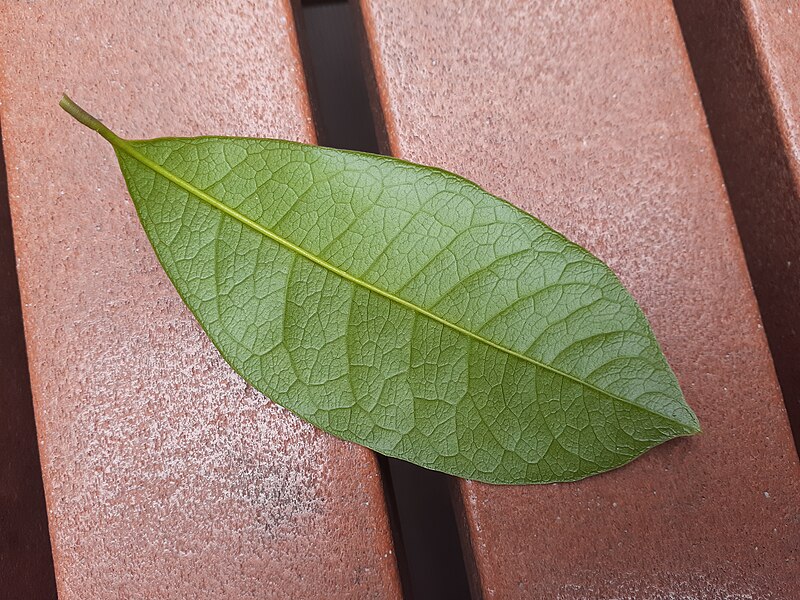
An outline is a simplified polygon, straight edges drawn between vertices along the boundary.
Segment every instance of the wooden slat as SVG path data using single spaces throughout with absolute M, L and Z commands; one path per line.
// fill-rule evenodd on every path
M 222 134 L 266 136 L 312 141 L 314 136 L 288 2 L 165 3 L 105 1 L 19 3 L 5 10 L 2 27 L 2 121 L 27 341 L 57 579 L 60 598 L 397 598 L 400 592 L 378 466 L 372 453 L 321 433 L 254 392 L 222 361 L 161 270 L 140 226 L 109 145 L 76 123 L 56 105 L 64 89 L 125 136 Z
M 800 287 L 800 5 L 794 0 L 676 0 L 675 3 L 743 244 L 784 396 L 793 426 L 796 443 L 800 443 Z
M 665 444 L 620 470 L 572 484 L 499 488 L 463 480 L 458 487 L 477 588 L 488 598 L 539 598 L 792 597 L 796 592 L 800 535 L 800 470 L 726 194 L 672 6 L 666 1 L 639 3 L 553 3 L 486 0 L 479 2 L 361 0 L 359 5 L 392 154 L 459 172 L 540 217 L 608 262 L 643 307 L 705 431 L 702 435 Z

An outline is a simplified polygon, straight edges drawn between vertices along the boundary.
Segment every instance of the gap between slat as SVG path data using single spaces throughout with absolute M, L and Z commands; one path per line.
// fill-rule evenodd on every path
M 45 600 L 57 596 L 34 414 L 28 367 L 15 255 L 4 154 L 0 143 L 0 340 L 0 371 L 2 378 L 0 389 L 0 503 L 0 595 L 9 598 L 33 598 Z

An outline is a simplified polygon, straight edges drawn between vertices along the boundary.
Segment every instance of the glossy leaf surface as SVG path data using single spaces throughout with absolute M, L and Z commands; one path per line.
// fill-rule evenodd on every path
M 123 141 L 90 116 L 68 105 L 68 111 L 112 142 L 142 223 L 166 273 L 225 359 L 254 387 L 325 431 L 389 455 L 466 478 L 513 484 L 575 480 L 619 466 L 667 439 L 696 433 L 700 429 L 639 307 L 605 264 L 539 221 L 458 175 L 385 157 L 329 149 L 278 140 L 211 137 Z

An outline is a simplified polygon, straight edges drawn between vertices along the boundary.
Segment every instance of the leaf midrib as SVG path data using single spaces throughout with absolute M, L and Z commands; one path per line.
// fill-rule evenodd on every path
M 370 291 L 441 324 L 459 333 L 518 359 L 555 374 L 596 392 L 613 400 L 636 408 L 678 425 L 684 429 L 690 429 L 686 424 L 663 414 L 607 391 L 577 377 L 504 346 L 466 329 L 415 304 L 362 280 L 335 266 L 261 225 L 171 172 L 137 150 L 129 141 L 119 137 L 101 123 L 99 128 L 92 127 L 113 145 L 156 173 L 172 182 L 189 193 L 271 240 L 352 283 Z

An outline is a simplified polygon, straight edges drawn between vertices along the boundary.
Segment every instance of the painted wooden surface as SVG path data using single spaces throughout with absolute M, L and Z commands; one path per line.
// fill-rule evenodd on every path
M 544 220 L 609 263 L 642 306 L 704 428 L 702 435 L 665 444 L 620 470 L 572 484 L 505 488 L 464 481 L 457 486 L 468 550 L 473 556 L 474 585 L 485 597 L 530 598 L 792 597 L 796 590 L 800 536 L 800 470 L 740 243 L 674 11 L 670 2 L 628 3 L 473 2 L 361 0 L 359 5 L 386 133 L 386 150 L 405 159 L 440 166 L 466 176 Z
M 64 90 L 126 136 L 234 134 L 313 141 L 314 137 L 289 3 L 206 1 L 187 11 L 184 3 L 106 1 L 98 3 L 19 3 L 6 10 L 2 21 L 2 124 L 29 359 L 59 598 L 396 598 L 401 594 L 377 461 L 369 451 L 324 435 L 253 391 L 226 365 L 186 309 L 157 262 L 136 217 L 110 146 L 63 113 L 57 103 Z

